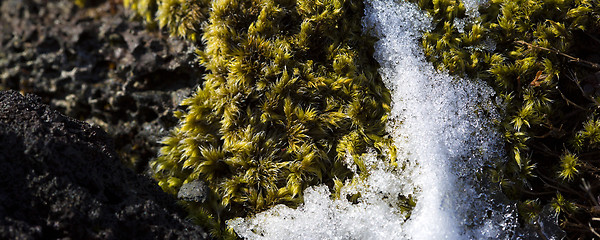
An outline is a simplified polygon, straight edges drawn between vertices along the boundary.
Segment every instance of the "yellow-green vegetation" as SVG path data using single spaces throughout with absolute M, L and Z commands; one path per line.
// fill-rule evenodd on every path
M 203 85 L 199 87 L 193 96 L 183 101 L 186 111 L 177 113 L 180 123 L 164 141 L 158 159 L 151 164 L 159 184 L 166 192 L 177 194 L 182 185 L 198 179 L 204 181 L 212 191 L 205 203 L 183 202 L 198 223 L 207 227 L 216 238 L 233 237 L 233 233 L 225 228 L 225 220 L 258 212 L 277 204 L 298 205 L 302 200 L 303 190 L 308 186 L 324 183 L 335 191 L 335 185 L 353 176 L 343 160 L 351 156 L 360 171 L 366 171 L 362 156 L 372 149 L 382 158 L 394 159 L 395 151 L 386 135 L 385 128 L 390 106 L 390 94 L 377 73 L 377 64 L 372 57 L 374 39 L 363 35 L 361 26 L 364 4 L 359 0 L 216 0 L 209 3 L 178 0 L 129 0 L 124 3 L 135 10 L 149 22 L 156 20 L 176 35 L 201 42 L 202 46 L 198 53 L 200 62 L 207 70 Z
M 462 27 L 461 20 L 466 18 L 464 3 L 454 0 L 413 0 L 433 17 L 434 25 L 431 31 L 424 33 L 422 43 L 426 57 L 440 69 L 461 76 L 477 77 L 486 81 L 495 89 L 504 118 L 499 126 L 505 137 L 509 161 L 499 168 L 490 170 L 508 196 L 519 201 L 519 211 L 523 221 L 534 225 L 542 206 L 550 204 L 559 215 L 560 225 L 572 239 L 588 239 L 600 236 L 600 206 L 597 201 L 600 191 L 600 124 L 598 119 L 600 112 L 600 3 L 596 0 L 491 0 L 478 7 L 480 16 Z
M 124 5 L 131 9 L 151 27 L 156 26 L 167 28 L 173 36 L 181 36 L 193 42 L 199 41 L 202 25 L 206 22 L 208 15 L 210 0 L 123 0 Z M 79 2 L 84 0 L 75 0 Z
M 149 24 L 153 24 L 155 23 L 155 19 L 154 17 L 156 13 L 158 4 L 157 0 L 124 0 L 123 2 L 125 6 L 131 8 L 138 16 L 142 17 L 144 21 Z M 78 1 L 80 0 L 75 0 Z

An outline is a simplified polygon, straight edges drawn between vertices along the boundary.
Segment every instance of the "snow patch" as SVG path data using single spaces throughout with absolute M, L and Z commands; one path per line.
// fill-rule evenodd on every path
M 371 168 L 368 175 L 357 175 L 343 187 L 342 194 L 362 193 L 356 204 L 344 198 L 334 199 L 326 186 L 309 187 L 305 192 L 305 203 L 296 209 L 280 205 L 250 218 L 229 220 L 228 224 L 241 236 L 248 239 L 505 239 L 511 237 L 517 225 L 514 205 L 506 203 L 498 188 L 487 181 L 487 176 L 482 176 L 484 168 L 493 166 L 504 159 L 501 136 L 497 133 L 492 122 L 499 117 L 493 104 L 494 94 L 491 88 L 479 80 L 457 78 L 435 70 L 432 64 L 426 61 L 419 42 L 422 33 L 430 28 L 431 19 L 414 4 L 391 0 L 367 1 L 363 26 L 366 33 L 377 36 L 380 40 L 375 45 L 375 58 L 381 65 L 380 73 L 385 84 L 392 92 L 392 110 L 388 129 L 395 142 L 401 167 L 394 167 L 372 156 L 368 156 Z M 409 215 L 400 210 L 399 196 L 414 196 L 417 205 Z M 472 10 L 476 5 L 471 2 L 465 5 Z

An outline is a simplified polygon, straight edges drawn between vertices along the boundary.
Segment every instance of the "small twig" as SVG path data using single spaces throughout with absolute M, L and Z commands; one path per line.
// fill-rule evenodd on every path
M 520 190 L 522 192 L 529 195 L 535 196 L 552 195 L 557 194 L 554 192 L 538 192 L 540 193 L 533 192 L 521 187 Z
M 535 224 L 535 229 L 538 234 L 538 236 L 539 236 L 544 240 L 549 240 L 542 231 L 541 228 L 542 227 L 538 225 L 540 224 L 538 223 Z
M 600 151 L 595 151 L 593 152 L 588 152 L 580 154 L 581 157 L 593 157 L 600 156 Z
M 530 146 L 532 147 L 532 148 L 539 151 L 547 156 L 554 157 L 558 158 L 560 155 L 555 153 L 546 145 L 542 143 L 541 143 Z
M 591 224 L 589 221 L 588 224 L 590 231 L 596 235 L 596 236 L 600 237 L 600 234 L 597 233 L 591 225 Z
M 600 168 L 598 168 L 588 163 L 590 160 L 585 159 L 587 160 L 583 161 L 582 162 L 582 166 L 588 170 L 590 170 L 594 172 L 600 172 Z
M 589 94 L 585 93 L 585 92 L 582 87 L 579 80 L 578 79 L 576 75 L 576 73 L 572 73 L 573 77 L 567 77 L 569 78 L 576 84 L 578 88 L 581 92 L 584 97 L 591 101 L 595 103 L 597 107 L 600 107 L 600 103 L 595 99 L 594 98 L 589 96 Z M 568 70 L 572 72 L 570 69 Z
M 544 186 L 552 188 L 557 190 L 560 192 L 564 192 L 572 194 L 581 198 L 585 198 L 585 195 L 578 191 L 576 191 L 546 176 L 541 172 L 538 171 L 538 176 L 542 177 L 538 178 L 543 182 L 544 182 Z M 554 184 L 549 184 L 552 183 Z
M 585 225 L 571 214 L 568 212 L 566 212 L 569 218 L 576 222 L 576 223 L 569 222 L 565 222 L 565 226 L 568 225 L 570 225 L 574 227 L 578 227 L 582 229 L 583 230 L 587 230 L 587 226 L 586 228 Z
M 558 137 L 566 135 L 566 134 L 562 128 L 563 128 L 563 124 L 560 125 L 560 127 L 556 128 L 550 123 L 542 125 L 548 129 L 550 129 L 545 134 L 538 136 L 534 136 L 532 137 L 543 139 L 541 138 L 545 138 L 549 136 L 555 137 L 559 136 Z M 548 148 L 547 146 L 544 147 Z
M 565 227 L 568 227 L 572 229 L 572 230 L 587 231 L 588 229 L 589 228 L 581 224 L 579 224 L 568 222 L 564 222 Z
M 596 205 L 596 206 L 600 206 L 600 205 L 594 196 L 591 191 L 591 187 L 589 183 L 584 180 L 586 179 L 582 178 L 582 188 L 587 192 L 589 196 L 592 201 L 592 203 Z
M 527 46 L 531 48 L 534 48 L 552 52 L 556 54 L 558 54 L 571 60 L 572 61 L 580 63 L 584 63 L 595 69 L 600 70 L 600 64 L 598 64 L 578 58 L 569 55 L 556 50 L 543 47 L 539 46 L 519 40 L 520 41 L 516 41 L 516 43 L 522 44 Z
M 586 111 L 588 110 L 580 106 L 566 98 L 566 96 L 562 93 L 558 87 L 556 87 L 557 91 L 559 92 L 561 96 L 567 103 L 568 104 L 572 105 L 584 111 Z
M 548 131 L 548 132 L 542 135 L 540 135 L 532 136 L 535 138 L 542 139 L 546 138 L 552 134 L 552 131 Z
M 584 32 L 586 35 L 594 40 L 598 43 L 600 43 L 600 40 L 594 36 L 586 32 Z

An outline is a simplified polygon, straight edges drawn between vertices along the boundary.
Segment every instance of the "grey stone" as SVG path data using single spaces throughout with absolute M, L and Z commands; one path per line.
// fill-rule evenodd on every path
M 202 203 L 206 201 L 208 197 L 209 189 L 207 185 L 203 181 L 199 180 L 195 180 L 193 181 L 182 185 L 178 193 L 177 197 L 182 200 Z

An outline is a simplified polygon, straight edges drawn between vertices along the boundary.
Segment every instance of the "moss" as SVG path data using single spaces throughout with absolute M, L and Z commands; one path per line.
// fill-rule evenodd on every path
M 154 17 L 157 10 L 158 4 L 158 0 L 123 0 L 123 2 L 125 6 L 130 8 L 131 9 L 135 12 L 137 16 L 141 17 L 145 22 L 151 25 L 155 24 L 156 22 Z
M 462 2 L 450 0 L 414 1 L 434 18 L 434 29 L 422 35 L 422 43 L 426 57 L 440 69 L 461 76 L 477 77 L 488 82 L 496 91 L 504 119 L 499 126 L 505 137 L 509 161 L 497 169 L 492 170 L 494 179 L 501 184 L 507 196 L 520 201 L 519 210 L 526 223 L 542 209 L 534 206 L 551 204 L 560 215 L 560 223 L 570 238 L 590 238 L 596 235 L 593 229 L 600 227 L 600 223 L 591 219 L 598 216 L 596 196 L 600 190 L 599 165 L 600 147 L 598 143 L 600 128 L 597 119 L 599 105 L 596 72 L 600 70 L 598 62 L 593 56 L 600 54 L 600 5 L 597 1 L 583 0 L 574 1 L 560 0 L 547 1 L 531 0 L 492 0 L 479 7 L 480 16 L 461 30 L 456 23 L 466 17 Z M 592 182 L 583 193 L 581 185 L 588 181 Z M 580 206 L 578 212 L 572 206 Z M 489 47 L 494 42 L 496 47 Z
M 134 11 L 136 15 L 146 22 L 149 28 L 159 27 L 168 29 L 171 35 L 185 38 L 193 42 L 199 42 L 199 38 L 202 32 L 202 25 L 207 21 L 209 9 L 210 0 L 200 0 L 196 1 L 180 0 L 123 0 L 124 5 Z M 77 3 L 84 0 L 76 0 Z
M 377 72 L 378 65 L 372 57 L 374 39 L 363 35 L 360 22 L 363 14 L 363 2 L 355 0 L 331 0 L 325 1 L 303 0 L 218 0 L 197 9 L 211 9 L 188 19 L 177 16 L 188 7 L 184 1 L 129 1 L 125 3 L 151 21 L 153 12 L 157 13 L 158 22 L 177 35 L 196 40 L 195 34 L 201 34 L 204 47 L 198 51 L 199 61 L 208 70 L 203 83 L 192 96 L 181 103 L 187 110 L 177 113 L 180 123 L 164 141 L 158 159 L 151 164 L 160 186 L 167 192 L 176 194 L 183 184 L 199 179 L 207 183 L 212 192 L 206 203 L 184 202 L 198 223 L 210 228 L 214 237 L 233 237 L 232 231 L 225 229 L 225 220 L 258 212 L 277 204 L 298 205 L 302 200 L 302 192 L 308 186 L 325 183 L 332 188 L 353 175 L 343 160 L 350 156 L 361 171 L 367 170 L 362 157 L 371 148 L 382 158 L 393 159 L 395 151 L 385 130 L 391 99 Z M 209 17 L 203 25 L 200 15 Z

